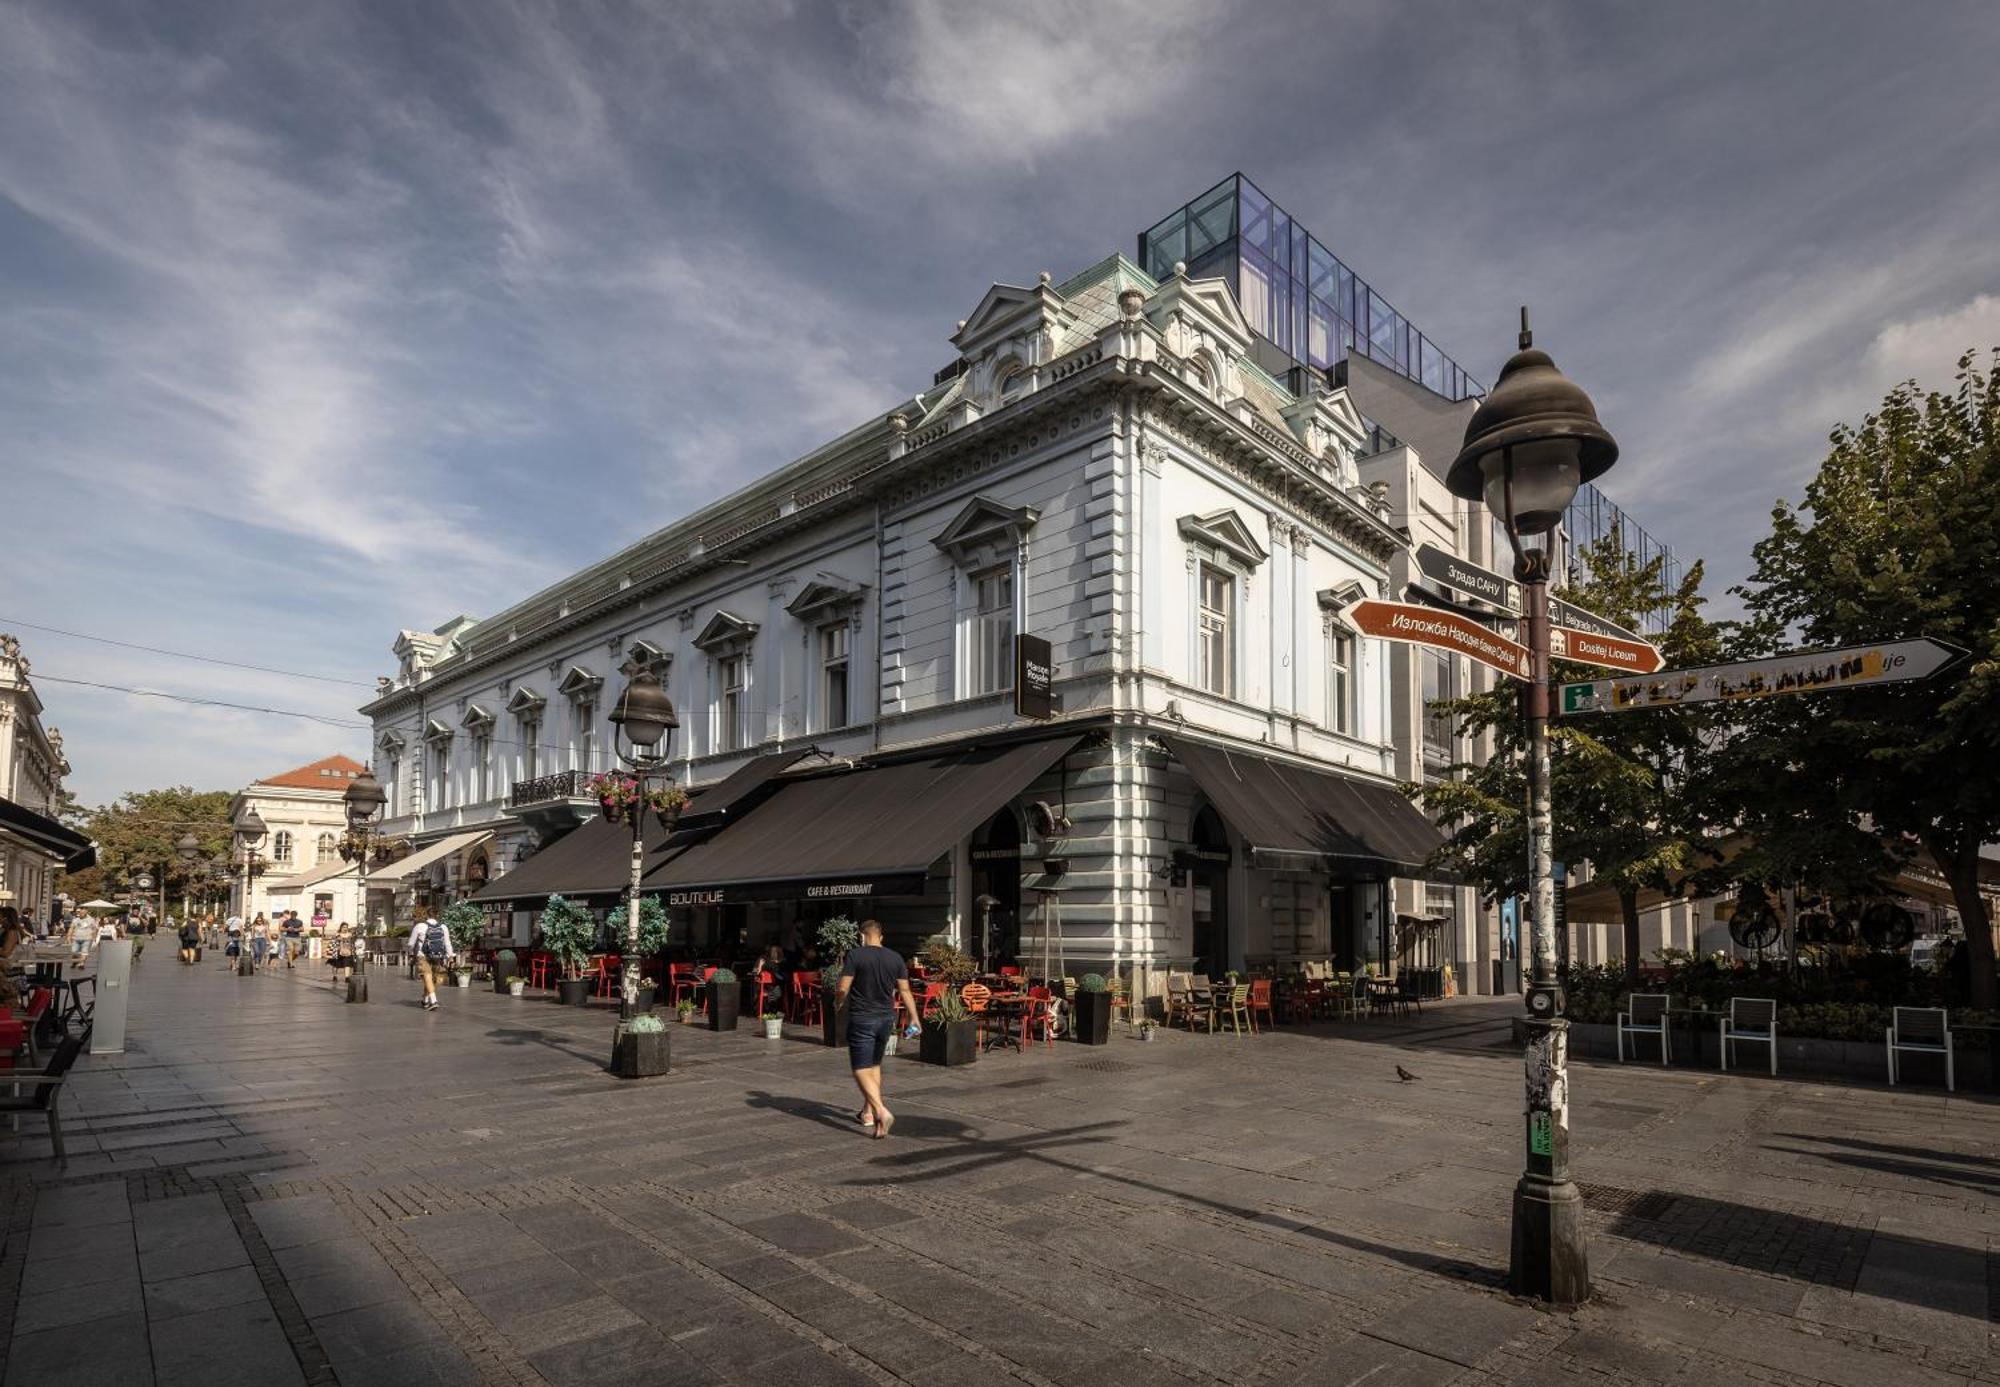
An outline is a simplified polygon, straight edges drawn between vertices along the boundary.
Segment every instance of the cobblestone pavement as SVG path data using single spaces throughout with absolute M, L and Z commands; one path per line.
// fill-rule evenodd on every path
M 1575 1070 L 1576 1171 L 1586 1184 L 1596 1298 L 1574 1313 L 1546 1313 L 1504 1294 L 1508 1201 L 1520 1160 L 1519 1064 L 1504 1042 L 1514 1003 L 1449 1003 L 1416 1020 L 1242 1038 L 1180 1035 L 989 1056 L 965 1070 L 889 1062 L 896 1135 L 882 1143 L 859 1135 L 842 1055 L 810 1042 L 674 1029 L 675 1074 L 627 1084 L 604 1073 L 611 1015 L 470 990 L 428 1016 L 401 975 L 374 969 L 370 1005 L 343 1006 L 315 970 L 245 979 L 159 957 L 138 969 L 129 1054 L 85 1058 L 68 1093 L 71 1162 L 57 1171 L 36 1118 L 0 1146 L 4 1384 L 249 1383 L 913 1383 L 1824 1384 L 1857 1387 L 1999 1382 L 2000 1106 L 1985 1098 L 1597 1063 Z

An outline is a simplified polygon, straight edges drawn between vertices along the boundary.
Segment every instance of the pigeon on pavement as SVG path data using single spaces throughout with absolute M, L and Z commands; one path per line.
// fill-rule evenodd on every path
M 1416 1080 L 1417 1076 L 1407 1070 L 1400 1065 L 1396 1065 L 1395 1071 L 1399 1081 L 1407 1083 Z

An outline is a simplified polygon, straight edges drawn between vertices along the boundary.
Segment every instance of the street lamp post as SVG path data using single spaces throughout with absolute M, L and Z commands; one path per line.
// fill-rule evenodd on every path
M 348 831 L 338 847 L 344 859 L 356 863 L 359 903 L 356 927 L 366 938 L 368 909 L 367 882 L 369 864 L 376 842 L 379 817 L 387 802 L 387 794 L 371 770 L 364 769 L 349 785 L 342 796 Z M 355 979 L 349 978 L 346 998 L 351 1002 L 365 1002 L 367 998 L 365 978 L 357 987 Z
M 239 976 L 253 976 L 255 969 L 254 956 L 251 949 L 250 928 L 250 909 L 254 879 L 260 870 L 256 851 L 267 835 L 267 826 L 252 807 L 234 822 L 234 837 L 243 854 L 241 873 L 243 895 L 240 915 L 242 919 L 241 945 L 238 968 Z
M 632 840 L 627 918 L 627 946 L 624 951 L 621 984 L 621 1016 L 628 1018 L 637 1015 L 640 980 L 639 946 L 641 930 L 640 891 L 644 865 L 643 831 L 647 781 L 669 762 L 672 734 L 679 722 L 676 709 L 656 675 L 642 668 L 632 674 L 609 718 L 627 743 L 617 753 L 631 768 L 639 790 L 631 809 Z
M 1528 1038 L 1525 1056 L 1527 1159 L 1513 1198 L 1510 1285 L 1513 1292 L 1561 1305 L 1581 1304 L 1590 1292 L 1580 1193 L 1569 1175 L 1566 1006 L 1556 969 L 1550 766 L 1546 728 L 1550 709 L 1550 630 L 1548 590 L 1556 528 L 1580 484 L 1598 477 L 1617 460 L 1617 444 L 1600 423 L 1587 393 L 1563 376 L 1546 353 L 1534 349 L 1524 307 L 1518 351 L 1502 369 L 1494 388 L 1469 421 L 1461 452 L 1449 468 L 1447 487 L 1456 497 L 1484 501 L 1508 534 L 1522 591 L 1524 632 L 1531 659 L 1523 706 L 1526 724 L 1532 979 L 1527 994 Z M 1522 544 L 1539 535 L 1540 545 Z
M 191 833 L 186 833 L 175 843 L 175 852 L 182 866 L 183 878 L 183 926 L 192 915 L 192 876 L 195 862 L 201 851 L 200 841 Z M 165 914 L 164 906 L 166 889 L 163 870 L 162 877 L 162 918 Z

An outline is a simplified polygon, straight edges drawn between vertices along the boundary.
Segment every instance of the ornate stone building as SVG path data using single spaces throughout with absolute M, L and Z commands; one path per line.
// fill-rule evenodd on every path
M 13 905 L 28 919 L 50 922 L 61 871 L 82 869 L 93 864 L 95 852 L 89 840 L 58 822 L 63 778 L 70 773 L 60 730 L 42 724 L 43 704 L 31 681 L 31 665 L 14 636 L 0 633 L 0 904 Z

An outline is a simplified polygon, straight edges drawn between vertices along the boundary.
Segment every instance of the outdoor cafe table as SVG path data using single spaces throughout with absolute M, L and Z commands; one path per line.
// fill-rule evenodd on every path
M 1028 993 L 1022 991 L 1004 992 L 994 991 L 988 999 L 987 1012 L 1000 1023 L 997 1036 L 990 1032 L 983 1049 L 1006 1048 L 1021 1049 L 1018 1026 L 1029 1001 Z

